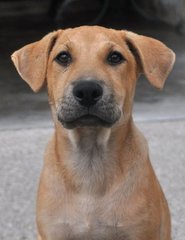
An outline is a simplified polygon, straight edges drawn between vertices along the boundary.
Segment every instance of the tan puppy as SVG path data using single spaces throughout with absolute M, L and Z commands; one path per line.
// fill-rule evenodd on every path
M 175 57 L 174 53 L 159 41 L 127 31 L 119 31 L 96 26 L 92 27 L 85 26 L 77 28 L 56 31 L 49 34 L 39 41 L 28 45 L 17 51 L 12 56 L 13 61 L 19 73 L 34 91 L 38 91 L 46 81 L 55 127 L 55 132 L 47 148 L 44 165 L 39 186 L 37 210 L 37 221 L 40 240 L 167 240 L 171 240 L 170 225 L 170 216 L 166 200 L 150 163 L 147 142 L 143 136 L 134 125 L 132 117 L 132 108 L 136 82 L 140 73 L 144 73 L 152 85 L 158 88 L 162 88 L 167 77 L 173 66 Z

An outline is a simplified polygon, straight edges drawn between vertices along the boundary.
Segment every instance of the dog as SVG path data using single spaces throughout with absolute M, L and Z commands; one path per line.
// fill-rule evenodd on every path
M 132 116 L 133 101 L 136 83 L 140 74 L 144 74 L 149 81 L 154 87 L 162 89 L 165 81 L 173 66 L 176 54 L 160 41 L 128 31 L 110 29 L 98 26 L 84 26 L 51 32 L 39 41 L 30 44 L 13 53 L 12 59 L 19 74 L 36 93 L 46 82 L 55 130 L 53 136 L 47 148 L 38 191 L 37 212 L 38 240 L 171 240 L 171 232 L 170 214 L 167 202 L 150 162 L 147 142 L 142 134 L 135 125 Z

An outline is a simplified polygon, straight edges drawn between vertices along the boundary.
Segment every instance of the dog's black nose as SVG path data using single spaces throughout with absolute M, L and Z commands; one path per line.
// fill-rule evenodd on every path
M 89 81 L 83 80 L 85 81 L 79 81 L 75 86 L 73 89 L 73 94 L 76 100 L 82 105 L 86 107 L 89 107 L 95 104 L 96 104 L 97 101 L 100 100 L 103 94 L 103 90 L 101 86 L 95 81 Z

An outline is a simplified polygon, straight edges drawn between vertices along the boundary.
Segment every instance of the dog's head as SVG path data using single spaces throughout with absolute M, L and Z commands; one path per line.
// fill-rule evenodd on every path
M 58 120 L 62 123 L 65 128 L 72 128 L 84 126 L 97 126 L 110 127 L 121 122 L 125 121 L 130 117 L 136 81 L 140 73 L 144 73 L 151 84 L 158 88 L 162 88 L 167 77 L 172 68 L 175 58 L 175 54 L 162 43 L 156 40 L 127 31 L 119 31 L 96 26 L 92 27 L 85 26 L 77 28 L 64 30 L 59 30 L 48 34 L 44 38 L 37 42 L 27 45 L 14 53 L 12 59 L 20 75 L 30 86 L 34 91 L 38 91 L 47 80 L 47 83 L 50 101 Z

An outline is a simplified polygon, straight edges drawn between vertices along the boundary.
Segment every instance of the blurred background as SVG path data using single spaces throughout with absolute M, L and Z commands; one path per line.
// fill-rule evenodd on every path
M 158 91 L 151 86 L 143 76 L 138 80 L 134 110 L 134 118 L 137 124 L 149 141 L 152 163 L 163 188 L 169 203 L 172 215 L 173 235 L 173 240 L 183 240 L 185 235 L 185 208 L 184 204 L 185 196 L 185 90 L 185 0 L 109 0 L 0 0 L 0 240 L 30 240 L 35 239 L 35 204 L 36 194 L 45 146 L 52 132 L 52 121 L 47 100 L 47 92 L 45 88 L 39 94 L 34 94 L 25 82 L 21 80 L 10 59 L 10 55 L 16 50 L 27 44 L 38 40 L 51 31 L 61 28 L 73 27 L 83 25 L 99 25 L 119 29 L 124 29 L 158 39 L 174 50 L 177 58 L 174 68 L 167 81 L 163 91 Z

